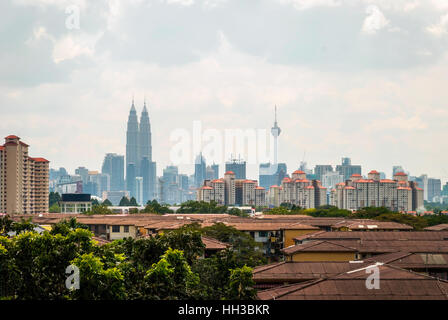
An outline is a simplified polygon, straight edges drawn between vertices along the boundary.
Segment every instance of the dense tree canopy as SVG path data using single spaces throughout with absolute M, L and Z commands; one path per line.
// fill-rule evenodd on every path
M 146 238 L 133 239 L 129 238 L 119 240 L 100 246 L 92 238 L 92 234 L 85 225 L 78 223 L 75 218 L 55 224 L 50 231 L 45 231 L 41 234 L 32 231 L 34 226 L 29 221 L 13 222 L 8 218 L 1 218 L 0 223 L 2 235 L 14 229 L 19 234 L 11 237 L 0 236 L 0 299 L 86 299 L 90 300 L 107 299 L 115 300 L 120 299 L 250 299 L 254 297 L 252 286 L 252 271 L 250 267 L 264 262 L 255 250 L 254 243 L 249 240 L 245 234 L 224 225 L 210 227 L 205 230 L 194 224 Z M 204 256 L 203 234 L 214 235 L 235 246 L 206 258 Z M 79 287 L 74 289 L 67 288 L 67 280 L 71 273 L 66 273 L 68 266 L 79 269 Z M 247 252 L 252 247 L 252 256 Z

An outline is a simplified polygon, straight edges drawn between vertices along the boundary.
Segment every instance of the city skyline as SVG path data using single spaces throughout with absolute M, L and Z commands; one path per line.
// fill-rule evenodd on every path
M 149 11 L 146 0 L 112 5 L 99 1 L 95 5 L 79 0 L 81 23 L 78 31 L 65 28 L 67 1 L 4 1 L 0 6 L 8 15 L 7 25 L 12 34 L 1 39 L 7 47 L 1 61 L 0 102 L 4 107 L 0 129 L 4 136 L 15 134 L 26 139 L 37 153 L 49 158 L 52 168 L 66 167 L 72 174 L 79 165 L 98 171 L 106 153 L 125 154 L 124 119 L 128 116 L 130 99 L 135 95 L 137 109 L 141 110 L 145 98 L 150 109 L 154 159 L 158 163 L 157 176 L 169 163 L 169 135 L 176 128 L 191 130 L 193 121 L 201 120 L 205 129 L 248 128 L 269 129 L 272 125 L 272 107 L 278 105 L 278 121 L 283 133 L 279 137 L 279 162 L 286 163 L 290 172 L 297 168 L 305 153 L 309 169 L 318 164 L 339 164 L 341 157 L 349 157 L 363 168 L 363 175 L 373 169 L 384 172 L 390 177 L 393 166 L 400 165 L 414 176 L 424 174 L 447 181 L 448 171 L 444 161 L 448 131 L 445 126 L 447 93 L 443 86 L 448 69 L 447 26 L 443 17 L 447 14 L 448 6 L 439 1 L 416 2 L 397 1 L 392 4 L 382 1 L 337 2 L 284 1 L 274 2 L 261 1 L 245 6 L 235 1 L 208 2 L 196 1 L 178 1 L 154 3 Z M 257 9 L 267 13 L 284 17 L 275 24 L 260 25 L 253 13 Z M 238 16 L 233 25 L 223 19 L 230 11 L 244 11 L 244 24 L 252 27 L 241 30 Z M 174 25 L 170 40 L 185 39 L 179 42 L 158 40 L 167 24 Z M 258 178 L 258 165 L 247 165 L 247 177 Z M 193 174 L 194 162 L 187 166 L 179 166 L 179 172 Z M 22 24 L 18 18 L 27 16 L 27 23 Z M 201 35 L 201 40 L 191 37 L 192 33 Z M 8 66 L 26 66 L 18 69 Z

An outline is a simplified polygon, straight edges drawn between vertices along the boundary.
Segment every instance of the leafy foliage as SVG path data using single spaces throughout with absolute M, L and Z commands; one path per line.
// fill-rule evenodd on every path
M 151 200 L 153 201 L 148 201 L 146 206 L 144 210 L 141 212 L 146 213 L 150 213 L 163 214 L 170 213 L 174 212 L 166 205 L 162 205 L 160 204 L 155 200 Z

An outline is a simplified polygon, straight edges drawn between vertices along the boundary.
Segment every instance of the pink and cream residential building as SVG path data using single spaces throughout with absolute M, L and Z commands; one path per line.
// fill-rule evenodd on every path
M 20 140 L 20 138 L 14 135 L 10 135 L 5 138 L 5 143 L 0 146 L 0 213 L 5 213 L 10 215 L 19 214 L 27 214 L 48 213 L 49 189 L 49 161 L 43 158 L 36 158 L 30 157 L 28 153 L 29 145 Z
M 343 183 L 337 184 L 330 194 L 330 204 L 343 209 L 352 210 L 357 210 L 364 207 L 385 207 L 391 210 L 403 212 L 412 211 L 423 206 L 423 189 L 419 188 L 416 183 L 408 181 L 408 177 L 405 173 L 401 172 L 396 173 L 392 180 L 388 179 L 380 179 L 380 173 L 374 170 L 368 173 L 368 179 L 363 178 L 360 174 L 353 174 L 350 179 Z

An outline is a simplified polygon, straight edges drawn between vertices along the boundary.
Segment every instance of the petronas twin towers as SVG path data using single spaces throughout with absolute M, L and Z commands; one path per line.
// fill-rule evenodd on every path
M 146 100 L 141 114 L 139 123 L 133 99 L 128 119 L 127 128 L 126 159 L 126 181 L 127 189 L 132 196 L 144 203 L 155 198 L 156 186 L 155 188 L 156 178 L 156 164 L 152 160 L 151 130 L 149 116 L 146 106 Z M 139 186 L 139 181 L 143 185 Z

